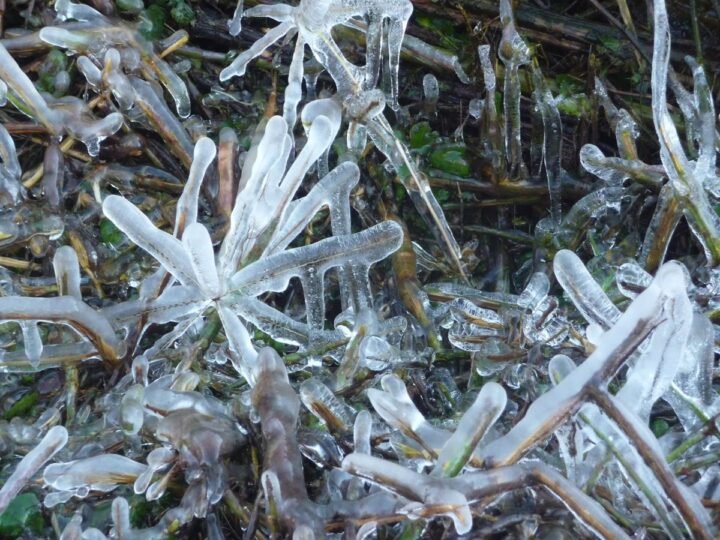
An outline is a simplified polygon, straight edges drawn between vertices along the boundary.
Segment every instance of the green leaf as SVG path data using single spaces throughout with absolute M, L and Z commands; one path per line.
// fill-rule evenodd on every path
M 657 418 L 651 421 L 651 429 L 656 438 L 660 438 L 663 435 L 668 431 L 670 427 L 669 423 L 665 420 L 661 418 Z
M 102 242 L 114 246 L 120 244 L 123 240 L 123 234 L 110 220 L 103 218 L 100 221 L 100 237 Z
M 413 125 L 410 129 L 409 136 L 409 144 L 412 149 L 420 149 L 429 145 L 434 144 L 439 140 L 439 134 L 432 129 L 427 121 L 423 121 Z
M 171 15 L 174 21 L 181 26 L 185 26 L 193 24 L 195 20 L 195 15 L 193 10 L 191 6 L 182 0 L 179 0 L 171 10 Z
M 156 40 L 162 37 L 164 30 L 164 24 L 166 17 L 166 11 L 160 6 L 155 4 L 140 12 L 139 19 L 138 30 L 147 40 Z
M 24 493 L 14 498 L 4 512 L 0 516 L 0 537 L 5 538 L 16 538 L 22 535 L 24 531 L 29 531 L 38 536 L 42 531 L 44 527 L 44 521 L 41 510 L 41 504 L 37 497 L 34 493 Z
M 22 416 L 29 412 L 38 401 L 39 399 L 39 392 L 30 392 L 23 396 L 7 409 L 3 415 L 5 420 L 9 420 L 15 417 Z
M 434 150 L 430 155 L 430 162 L 433 167 L 442 171 L 455 175 L 465 177 L 470 176 L 470 166 L 466 158 L 466 148 L 464 144 L 448 144 Z

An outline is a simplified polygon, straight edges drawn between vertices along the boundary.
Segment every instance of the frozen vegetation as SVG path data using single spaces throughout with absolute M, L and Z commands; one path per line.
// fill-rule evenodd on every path
M 78 3 L 56 0 L 52 17 L 35 32 L 8 30 L 0 43 L 0 522 L 18 518 L 23 501 L 35 500 L 40 521 L 19 536 L 69 539 L 242 538 L 452 538 L 457 536 L 539 538 L 717 538 L 720 518 L 720 400 L 716 354 L 720 317 L 720 180 L 716 163 L 720 139 L 712 89 L 701 59 L 686 58 L 689 76 L 674 72 L 666 1 L 653 1 L 653 42 L 649 62 L 651 109 L 647 119 L 658 164 L 645 163 L 638 148 L 639 123 L 597 76 L 593 90 L 617 149 L 588 142 L 575 155 L 584 171 L 569 171 L 563 124 L 567 109 L 507 0 L 499 0 L 496 39 L 475 49 L 472 80 L 458 57 L 405 34 L 413 9 L 410 0 L 301 0 L 292 4 L 239 2 L 222 30 L 227 41 L 262 30 L 236 57 L 195 47 L 184 29 L 162 40 L 149 36 L 142 2 Z M 496 211 L 497 229 L 458 221 L 431 184 L 441 179 L 437 142 L 444 83 L 427 71 L 416 82 L 405 82 L 399 63 L 404 51 L 473 93 L 444 156 L 459 152 L 469 127 L 479 132 L 478 165 L 491 180 L 469 180 L 456 163 L 445 171 L 464 206 L 463 188 L 515 199 Z M 52 89 L 29 76 L 24 54 L 56 54 Z M 529 193 L 541 216 L 519 232 L 508 209 Z M 259 107 L 248 89 L 256 71 L 273 75 Z M 241 127 L 222 116 L 236 106 L 257 118 Z M 526 248 L 524 262 L 511 261 L 510 242 Z M 494 245 L 469 239 L 474 234 L 496 237 Z M 403 94 L 416 83 L 414 104 Z M 414 209 L 399 212 L 406 194 Z

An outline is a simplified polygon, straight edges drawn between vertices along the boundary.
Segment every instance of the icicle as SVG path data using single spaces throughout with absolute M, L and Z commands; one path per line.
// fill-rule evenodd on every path
M 42 182 L 46 197 L 51 206 L 58 208 L 62 201 L 62 195 L 64 180 L 64 156 L 57 143 L 53 142 L 47 147 L 43 161 L 44 171 Z
M 229 28 L 229 32 L 232 36 L 236 36 L 240 34 L 242 26 L 241 26 L 243 14 L 244 0 L 237 0 L 236 7 L 234 11 L 233 17 L 228 23 Z
M 503 34 L 498 51 L 498 55 L 505 65 L 504 90 L 505 140 L 505 149 L 510 175 L 519 178 L 525 178 L 526 172 L 522 157 L 520 105 L 520 92 L 519 67 L 530 62 L 530 50 L 516 29 L 510 0 L 500 0 L 500 20 L 503 26 Z
M 545 81 L 538 67 L 533 72 L 535 102 L 541 113 L 543 128 L 543 139 L 542 154 L 550 201 L 550 215 L 556 226 L 560 225 L 562 215 L 561 184 L 561 178 L 563 173 L 561 165 L 562 159 L 562 124 L 556 102 Z
M 364 410 L 359 412 L 355 418 L 353 432 L 354 452 L 362 454 L 371 454 L 371 442 L 372 416 L 368 411 Z

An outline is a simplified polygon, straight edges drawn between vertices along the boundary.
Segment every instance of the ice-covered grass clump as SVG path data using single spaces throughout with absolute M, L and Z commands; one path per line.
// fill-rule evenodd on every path
M 462 72 L 457 57 L 404 36 L 412 11 L 410 1 L 335 1 L 237 5 L 230 32 L 245 50 L 232 61 L 217 35 L 228 14 L 208 18 L 203 3 L 193 2 L 197 23 L 171 34 L 184 1 L 173 2 L 172 17 L 152 29 L 168 39 L 148 39 L 149 9 L 133 1 L 87 5 L 57 0 L 54 13 L 37 6 L 26 13 L 54 23 L 32 32 L 6 30 L 0 54 L 0 241 L 0 536 L 10 536 L 7 518 L 31 512 L 25 536 L 97 539 L 222 538 L 441 538 L 445 537 L 714 538 L 718 531 L 720 415 L 716 357 L 720 299 L 720 274 L 716 267 L 717 130 L 711 90 L 699 61 L 687 60 L 695 90 L 687 92 L 671 69 L 665 4 L 655 0 L 652 122 L 615 106 L 615 67 L 597 69 L 595 91 L 608 123 L 588 140 L 583 118 L 568 123 L 564 85 L 573 83 L 540 66 L 567 42 L 534 48 L 509 0 L 502 0 L 479 49 L 475 40 L 457 51 L 483 81 L 460 77 L 474 98 L 468 104 L 442 72 Z M 433 36 L 439 4 L 416 3 L 425 36 Z M 397 71 L 401 48 L 425 63 L 421 72 Z M 685 123 L 684 141 L 669 112 L 666 85 L 675 96 Z M 462 154 L 464 177 L 437 166 Z M 275 43 L 279 50 L 273 63 L 251 62 Z M 569 146 L 582 139 L 579 162 L 591 175 L 580 175 Z M 10 4 L 0 22 L 18 21 L 17 6 Z M 290 44 L 288 83 L 284 83 L 283 48 Z M 607 142 L 618 145 L 618 157 L 605 157 Z M 660 166 L 642 161 L 660 150 Z M 682 216 L 695 234 L 682 238 Z M 465 17 L 474 17 L 476 6 L 464 3 Z M 467 242 L 461 254 L 453 235 Z M 320 81 L 323 99 L 312 99 Z
M 233 363 L 246 380 L 252 383 L 255 353 L 246 324 L 250 322 L 280 341 L 305 346 L 325 340 L 325 273 L 336 268 L 344 307 L 357 313 L 372 306 L 367 273 L 370 265 L 384 258 L 398 248 L 402 238 L 401 228 L 391 220 L 353 235 L 350 229 L 349 193 L 358 179 L 359 171 L 353 163 L 341 164 L 322 179 L 302 199 L 293 198 L 309 169 L 327 150 L 339 128 L 326 115 L 318 114 L 312 121 L 306 143 L 291 165 L 287 165 L 293 145 L 282 118 L 274 117 L 269 120 L 261 140 L 248 154 L 228 229 L 216 260 L 212 239 L 206 227 L 197 222 L 200 185 L 215 154 L 215 145 L 208 139 L 201 139 L 196 145 L 190 176 L 178 204 L 175 235 L 159 230 L 130 202 L 119 196 L 109 196 L 103 203 L 104 214 L 132 240 L 159 261 L 171 280 L 158 297 L 139 301 L 138 309 L 153 323 L 178 322 L 178 327 L 162 342 L 167 345 L 184 333 L 209 306 L 218 312 L 233 352 Z M 306 311 L 305 324 L 294 320 L 264 304 L 256 297 L 267 292 L 283 292 L 294 277 L 299 278 L 303 288 Z M 288 249 L 289 245 L 323 206 L 330 209 L 333 236 L 310 245 Z M 334 103 L 313 103 L 313 109 L 322 112 L 323 105 L 332 108 Z

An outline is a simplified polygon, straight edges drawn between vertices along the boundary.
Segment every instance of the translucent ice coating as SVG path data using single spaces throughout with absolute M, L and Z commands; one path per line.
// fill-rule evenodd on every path
M 561 250 L 556 255 L 553 263 L 555 274 L 560 284 L 589 324 L 597 324 L 606 329 L 612 326 L 620 316 L 620 312 L 610 301 L 607 296 L 590 274 L 581 260 L 572 252 L 568 250 Z
M 486 466 L 500 466 L 515 462 L 533 446 L 544 439 L 566 419 L 577 413 L 587 400 L 593 400 L 632 441 L 637 451 L 682 517 L 689 530 L 703 538 L 710 537 L 708 516 L 697 499 L 680 484 L 668 467 L 653 435 L 638 413 L 645 417 L 653 403 L 669 386 L 678 367 L 677 361 L 688 337 L 688 328 L 692 320 L 690 305 L 687 297 L 685 272 L 680 264 L 672 262 L 663 266 L 650 284 L 604 334 L 592 355 L 576 368 L 569 371 L 557 386 L 534 401 L 521 421 L 506 434 L 481 450 L 481 456 Z M 649 342 L 630 371 L 626 386 L 616 398 L 608 394 L 606 388 L 620 367 L 638 351 L 639 346 L 649 337 Z M 612 309 L 606 310 L 587 297 L 589 289 L 580 285 L 579 304 L 601 324 L 613 318 Z M 576 275 L 569 278 L 575 288 L 585 281 L 567 252 L 561 252 L 560 269 L 574 265 Z
M 503 32 L 498 51 L 498 55 L 505 65 L 506 71 L 504 79 L 504 86 L 505 150 L 510 174 L 515 177 L 527 175 L 522 156 L 521 137 L 520 92 L 519 67 L 530 62 L 530 50 L 516 29 L 510 0 L 500 0 L 500 20 L 503 26 Z
M 90 113 L 88 107 L 82 100 L 68 96 L 62 99 L 49 103 L 38 91 L 32 82 L 0 42 L 0 79 L 9 89 L 13 96 L 13 100 L 21 111 L 30 116 L 47 129 L 50 134 L 57 136 L 61 136 L 67 133 L 85 143 L 89 153 L 94 156 L 98 154 L 100 141 L 115 133 L 122 126 L 123 116 L 119 113 L 111 113 L 102 119 L 94 119 Z
M 272 348 L 264 348 L 259 352 L 255 377 L 257 382 L 252 395 L 253 404 L 259 413 L 266 450 L 263 477 L 269 475 L 272 480 L 264 483 L 267 498 L 271 497 L 278 506 L 278 513 L 291 530 L 305 525 L 321 535 L 320 523 L 314 507 L 308 498 L 303 472 L 302 460 L 296 437 L 300 401 L 290 385 L 286 369 L 282 360 Z M 272 493 L 268 493 L 268 484 L 273 486 Z
M 0 489 L 0 513 L 3 513 L 13 499 L 24 487 L 28 480 L 48 461 L 59 451 L 64 447 L 68 439 L 68 434 L 66 429 L 61 426 L 52 427 L 39 443 L 22 459 L 13 472 Z
M 305 46 L 309 47 L 315 57 L 332 77 L 350 118 L 349 139 L 356 142 L 348 145 L 359 153 L 364 148 L 367 133 L 381 152 L 387 156 L 411 196 L 415 205 L 427 220 L 459 272 L 464 276 L 459 247 L 425 176 L 419 173 L 403 143 L 399 141 L 382 113 L 386 102 L 381 91 L 375 90 L 382 61 L 382 45 L 386 42 L 390 85 L 389 105 L 398 110 L 398 74 L 400 51 L 406 25 L 412 11 L 412 4 L 407 0 L 371 0 L 367 2 L 357 2 L 353 0 L 304 0 L 297 6 L 282 4 L 256 6 L 243 11 L 243 17 L 267 17 L 280 22 L 233 61 L 220 75 L 221 82 L 244 74 L 248 63 L 284 36 L 297 30 L 297 39 L 289 74 L 283 115 L 288 126 L 293 127 L 296 119 L 295 109 L 300 98 L 300 82 L 303 76 L 303 53 Z M 351 25 L 359 16 L 368 19 L 366 65 L 363 69 L 348 61 L 334 40 L 330 30 L 337 25 Z M 231 32 L 240 29 L 237 13 L 231 24 Z
M 248 152 L 228 231 L 216 260 L 210 236 L 205 226 L 196 222 L 200 186 L 208 168 L 215 157 L 215 145 L 205 137 L 196 144 L 189 178 L 179 202 L 175 235 L 160 230 L 138 209 L 122 197 L 109 195 L 103 203 L 105 215 L 134 242 L 157 259 L 176 281 L 157 298 L 137 302 L 136 313 L 145 312 L 151 322 L 179 321 L 176 338 L 208 307 L 213 306 L 220 316 L 232 351 L 234 365 L 248 381 L 253 382 L 253 366 L 256 354 L 244 323 L 253 323 L 280 340 L 301 345 L 324 337 L 325 306 L 323 290 L 325 273 L 332 268 L 338 268 L 343 306 L 359 311 L 372 305 L 367 275 L 370 266 L 398 248 L 402 239 L 402 230 L 396 223 L 389 221 L 351 235 L 349 194 L 358 179 L 359 171 L 353 163 L 344 163 L 332 170 L 301 199 L 293 200 L 307 171 L 327 149 L 337 133 L 339 115 L 326 116 L 318 114 L 307 116 L 309 124 L 307 143 L 288 167 L 287 161 L 292 146 L 286 123 L 282 117 L 271 117 L 260 142 Z M 306 324 L 298 322 L 257 300 L 257 296 L 268 291 L 283 291 L 293 277 L 300 277 L 306 302 Z M 321 207 L 329 207 L 333 236 L 304 247 L 286 249 Z M 334 106 L 327 99 L 320 111 Z M 133 310 L 127 308 L 124 317 Z
M 400 52 L 407 22 L 412 11 L 412 4 L 407 0 L 371 0 L 367 2 L 358 2 L 351 0 L 302 0 L 297 7 L 284 4 L 258 6 L 242 11 L 242 0 L 230 25 L 231 35 L 237 35 L 240 31 L 240 17 L 269 17 L 280 23 L 233 61 L 220 75 L 221 82 L 236 76 L 243 76 L 247 63 L 291 31 L 298 31 L 298 42 L 290 71 L 292 80 L 301 81 L 303 56 L 300 52 L 306 43 L 317 59 L 330 74 L 336 83 L 339 93 L 344 96 L 354 93 L 361 89 L 367 90 L 376 86 L 383 57 L 383 44 L 387 43 L 386 47 L 390 81 L 390 103 L 393 108 L 398 109 L 399 66 Z M 331 31 L 334 26 L 345 24 L 355 17 L 366 17 L 368 21 L 366 63 L 363 69 L 350 63 L 344 56 L 332 37 Z
M 689 160 L 680 140 L 667 106 L 667 84 L 670 53 L 670 37 L 668 16 L 664 0 L 654 0 L 654 40 L 652 70 L 652 102 L 653 118 L 660 145 L 661 159 L 676 198 L 680 201 L 682 211 L 693 231 L 704 247 L 708 261 L 713 265 L 720 263 L 720 220 L 710 204 L 705 189 L 705 183 L 711 184 L 715 176 L 714 163 L 716 159 L 715 144 L 715 114 L 713 108 L 712 99 L 707 99 L 705 77 L 700 66 L 695 69 L 695 108 L 700 128 L 698 134 L 700 139 L 698 160 L 694 162 Z
M 556 225 L 560 225 L 562 214 L 561 202 L 562 125 L 558 108 L 556 102 L 539 69 L 535 68 L 532 73 L 535 87 L 534 94 L 536 106 L 540 111 L 543 127 L 543 136 L 542 155 L 544 168 L 547 181 L 551 208 L 551 218 Z
M 18 159 L 15 145 L 12 138 L 4 126 L 0 123 L 0 199 L 5 205 L 14 206 L 21 201 L 22 195 L 21 177 L 22 171 Z
M 138 476 L 144 472 L 146 466 L 121 455 L 113 454 L 102 454 L 93 457 L 81 459 L 69 462 L 52 464 L 45 468 L 43 478 L 45 484 L 57 490 L 48 494 L 45 499 L 45 506 L 50 507 L 68 500 L 74 496 L 82 498 L 88 495 L 90 491 L 111 491 L 121 484 L 132 484 Z
M 60 26 L 47 26 L 40 31 L 40 39 L 58 47 L 65 48 L 75 53 L 94 57 L 99 63 L 105 56 L 107 51 L 114 47 L 131 49 L 139 58 L 139 71 L 159 82 L 166 88 L 173 98 L 178 114 L 184 118 L 190 114 L 190 98 L 186 85 L 165 60 L 154 51 L 153 46 L 134 28 L 123 21 L 110 19 L 88 5 L 74 3 L 68 0 L 56 0 L 55 7 L 58 18 L 62 21 L 71 20 L 78 21 Z M 127 95 L 122 87 L 123 81 L 116 76 L 122 71 L 118 70 L 106 73 L 106 77 L 112 88 L 115 95 Z M 84 60 L 85 66 L 84 72 L 92 71 Z M 119 62 L 110 62 L 115 68 L 119 67 Z M 120 102 L 127 104 L 127 98 L 121 97 Z

